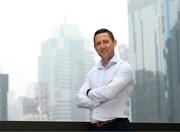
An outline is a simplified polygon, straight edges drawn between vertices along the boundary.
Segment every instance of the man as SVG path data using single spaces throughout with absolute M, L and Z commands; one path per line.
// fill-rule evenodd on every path
M 91 125 L 93 131 L 109 131 L 126 130 L 130 130 L 129 113 L 131 96 L 132 90 L 132 86 L 133 78 L 131 66 L 126 62 L 118 58 L 115 54 L 115 47 L 117 43 L 114 37 L 112 32 L 107 29 L 102 28 L 96 31 L 94 35 L 94 47 L 99 56 L 103 59 L 88 73 L 85 81 L 77 95 L 77 107 L 83 108 L 90 109 L 90 113 Z

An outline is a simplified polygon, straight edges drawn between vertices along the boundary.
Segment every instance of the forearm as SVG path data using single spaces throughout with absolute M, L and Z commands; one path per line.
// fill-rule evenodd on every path
M 88 97 L 93 100 L 100 102 L 104 102 L 110 100 L 120 93 L 121 92 L 122 92 L 128 88 L 127 86 L 132 84 L 132 74 L 131 70 L 130 70 L 120 73 L 109 83 L 108 84 L 98 88 L 94 88 L 88 93 Z
M 91 99 L 85 95 L 84 95 L 80 93 L 78 93 L 77 96 L 77 105 L 79 108 L 94 109 L 96 107 L 100 105 L 100 103 Z
M 100 105 L 100 103 L 91 99 L 87 96 L 87 92 L 90 87 L 90 83 L 89 85 L 88 77 L 86 80 L 79 91 L 78 91 L 76 99 L 77 105 L 77 106 L 81 108 L 92 109 Z

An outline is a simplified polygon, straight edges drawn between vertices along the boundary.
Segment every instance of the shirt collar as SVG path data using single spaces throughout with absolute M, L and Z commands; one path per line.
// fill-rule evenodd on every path
M 115 54 L 111 59 L 105 68 L 102 64 L 103 59 L 102 61 L 102 59 L 98 62 L 97 67 L 99 69 L 107 68 L 114 64 L 118 63 L 119 61 L 119 59 L 117 55 Z

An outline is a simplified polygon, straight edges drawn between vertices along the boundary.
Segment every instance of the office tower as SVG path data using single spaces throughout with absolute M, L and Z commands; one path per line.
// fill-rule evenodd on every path
M 9 91 L 8 94 L 8 119 L 9 121 L 13 121 L 18 119 L 18 115 L 16 114 L 20 111 L 17 110 L 17 105 L 15 96 L 15 92 L 13 91 Z
M 118 49 L 119 57 L 123 60 L 127 61 L 128 63 L 128 47 L 124 44 L 120 44 L 118 47 Z
M 36 101 L 34 100 L 36 99 L 24 97 L 19 97 L 17 101 L 18 111 L 18 113 L 15 113 L 18 115 L 18 119 L 16 120 L 25 121 L 47 121 L 48 119 L 48 118 L 47 114 L 41 113 L 39 113 Z
M 0 120 L 5 121 L 8 119 L 8 111 L 7 104 L 7 100 L 8 86 L 9 88 L 8 83 L 8 75 L 6 74 L 0 74 Z
M 39 83 L 47 83 L 48 87 L 48 110 L 49 120 L 66 121 L 79 121 L 86 120 L 87 116 L 87 110 L 78 109 L 75 104 L 77 91 L 79 90 L 84 80 L 86 72 L 94 65 L 94 57 L 92 52 L 87 48 L 89 45 L 88 41 L 84 39 L 82 34 L 78 26 L 74 24 L 63 23 L 53 37 L 49 39 L 42 44 L 42 50 L 41 54 L 39 58 Z
M 12 109 L 14 106 L 14 110 L 12 111 L 9 110 L 11 114 L 11 120 L 12 119 L 15 119 L 13 118 L 15 116 L 16 121 L 17 120 L 26 121 L 46 121 L 48 120 L 47 105 L 47 99 L 48 101 L 47 94 L 47 84 L 41 83 L 31 83 L 26 90 L 26 95 L 18 98 L 17 100 L 9 101 L 12 104 L 8 104 L 11 106 Z M 12 100 L 12 96 L 8 98 Z M 12 113 L 16 113 L 15 114 L 14 116 L 12 114 Z
M 0 74 L 2 71 L 2 65 L 0 61 Z
M 47 121 L 48 117 L 48 112 L 47 114 L 48 108 L 47 109 L 48 101 L 48 91 L 47 86 L 49 86 L 45 83 L 40 83 L 36 82 L 38 83 L 31 83 L 27 89 L 26 92 L 26 96 L 24 97 L 31 99 L 34 104 L 33 108 L 34 107 L 36 107 L 37 112 L 35 113 L 30 113 L 27 115 L 26 116 L 26 120 L 31 119 L 36 119 L 36 117 L 39 121 L 40 119 L 42 120 L 46 119 Z
M 168 39 L 166 41 L 165 46 L 166 44 L 166 49 L 165 56 L 167 63 L 167 69 L 168 77 L 167 75 L 168 80 L 169 102 L 170 120 L 172 122 L 180 122 L 180 115 L 179 113 L 180 109 L 180 105 L 179 100 L 180 102 L 180 95 L 179 97 L 180 91 L 180 73 L 179 69 L 180 65 L 180 1 L 178 0 L 172 2 L 170 1 L 169 0 L 166 6 L 168 7 L 168 11 L 167 12 L 169 20 L 167 26 L 167 30 L 168 28 L 166 35 Z M 172 5 L 174 6 L 169 6 Z
M 48 105 L 47 107 L 48 103 L 48 85 L 45 83 L 36 83 L 34 84 L 35 88 L 35 97 L 34 101 L 37 106 L 38 113 L 41 114 L 47 115 L 48 118 Z
M 176 96 L 174 90 L 179 88 L 178 79 L 179 74 L 177 68 L 179 65 L 178 61 L 179 57 L 179 53 L 175 47 L 180 48 L 178 47 L 179 43 L 178 38 L 172 36 L 179 36 L 179 30 L 172 32 L 179 19 L 178 15 L 179 9 L 179 0 L 128 0 L 129 30 L 129 51 L 130 53 L 129 58 L 135 70 L 134 81 L 135 79 L 135 84 L 133 97 L 132 112 L 132 116 L 134 121 L 157 122 L 172 122 L 180 120 L 179 115 L 177 111 L 180 107 L 177 103 L 180 97 Z M 176 63 L 172 60 L 176 57 Z M 173 62 L 176 64 L 172 67 Z M 171 40 L 177 40 L 175 41 L 170 41 Z M 175 91 L 178 93 L 180 91 Z

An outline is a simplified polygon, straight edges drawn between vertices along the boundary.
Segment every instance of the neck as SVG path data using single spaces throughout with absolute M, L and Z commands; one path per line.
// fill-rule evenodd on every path
M 109 55 L 111 56 L 105 57 L 102 58 L 103 62 L 104 63 L 102 63 L 104 67 L 107 66 L 107 65 L 114 55 L 114 52 L 113 54 Z

